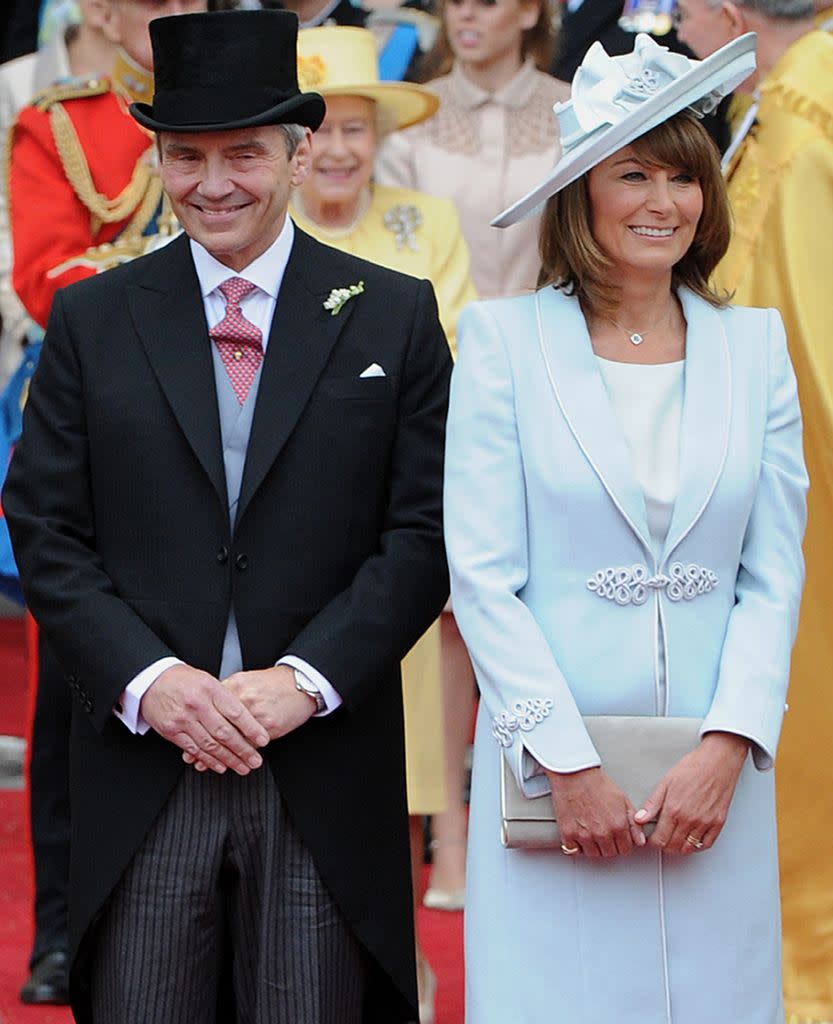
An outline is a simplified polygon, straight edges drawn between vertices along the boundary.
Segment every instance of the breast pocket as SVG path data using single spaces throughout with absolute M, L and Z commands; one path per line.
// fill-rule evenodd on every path
M 328 399 L 341 400 L 376 400 L 389 399 L 393 397 L 393 388 L 388 377 L 370 377 L 366 378 L 352 377 L 344 378 L 330 378 L 322 380 L 319 384 L 317 391 L 319 397 Z

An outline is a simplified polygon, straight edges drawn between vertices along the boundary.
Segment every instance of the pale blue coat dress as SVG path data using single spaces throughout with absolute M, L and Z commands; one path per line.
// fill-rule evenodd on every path
M 480 1024 L 783 1024 L 773 763 L 783 712 L 803 576 L 802 546 L 806 483 L 796 386 L 777 312 L 739 308 L 718 310 L 681 288 L 687 331 L 677 497 L 663 546 L 654 554 L 645 506 L 577 301 L 549 287 L 534 295 L 474 304 L 460 318 L 447 441 L 445 524 L 455 615 L 469 649 L 483 696 L 476 731 L 466 906 L 467 1022 Z M 505 850 L 500 844 L 498 759 L 504 754 L 527 789 L 529 756 L 555 770 L 573 771 L 600 763 L 581 720 L 581 714 L 662 714 L 704 717 L 704 729 L 739 733 L 752 741 L 723 832 L 712 850 L 681 859 L 642 849 L 624 860 L 594 861 L 550 851 Z

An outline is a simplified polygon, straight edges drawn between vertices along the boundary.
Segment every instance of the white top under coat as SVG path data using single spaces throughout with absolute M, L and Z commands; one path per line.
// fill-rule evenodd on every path
M 615 361 L 596 356 L 608 396 L 627 443 L 634 475 L 644 494 L 648 524 L 655 553 L 660 552 L 670 524 L 679 485 L 680 436 L 684 393 L 685 360 L 656 364 L 634 364 Z

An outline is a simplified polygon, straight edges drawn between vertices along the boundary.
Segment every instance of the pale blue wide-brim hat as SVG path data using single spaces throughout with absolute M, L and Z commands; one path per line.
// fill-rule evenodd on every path
M 722 98 L 732 91 L 755 70 L 756 34 L 746 33 L 700 62 L 670 51 L 645 34 L 636 35 L 634 50 L 625 56 L 610 57 L 598 41 L 592 45 L 573 77 L 570 100 L 554 104 L 553 111 L 559 122 L 561 156 L 546 179 L 492 220 L 492 226 L 506 227 L 536 212 L 546 200 L 602 161 L 682 110 L 689 109 L 701 117 L 714 110 Z

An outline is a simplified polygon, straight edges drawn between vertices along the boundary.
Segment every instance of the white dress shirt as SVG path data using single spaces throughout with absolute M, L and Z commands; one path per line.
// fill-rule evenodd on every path
M 256 286 L 240 303 L 244 317 L 261 330 L 263 350 L 265 354 L 277 299 L 294 240 L 294 225 L 287 215 L 282 230 L 270 247 L 243 270 L 235 272 L 220 262 L 195 240 L 190 240 L 191 252 L 202 295 L 207 326 L 209 330 L 223 319 L 226 309 L 226 301 L 218 286 L 230 277 L 242 277 Z M 113 712 L 133 733 L 144 734 L 150 727 L 141 714 L 140 705 L 145 693 L 165 670 L 183 661 L 175 657 L 166 657 L 155 662 L 140 672 L 129 682 Z M 323 675 L 301 658 L 290 655 L 280 659 L 277 664 L 286 665 L 301 672 L 322 694 L 327 708 L 315 717 L 323 717 L 335 710 L 342 702 L 340 695 Z

